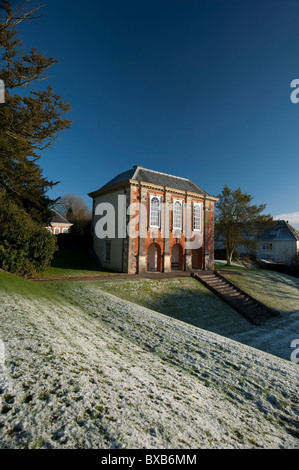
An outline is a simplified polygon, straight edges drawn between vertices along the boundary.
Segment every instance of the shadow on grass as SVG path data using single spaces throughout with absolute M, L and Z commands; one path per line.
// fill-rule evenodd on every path
M 75 278 L 80 276 L 85 277 L 96 276 L 100 274 L 113 274 L 113 271 L 99 267 L 94 257 L 89 251 L 60 250 L 55 253 L 51 265 L 42 273 L 37 277 L 41 279 L 74 277 Z
M 145 280 L 135 281 L 119 280 L 111 282 L 107 281 L 101 282 L 100 288 L 105 291 L 118 297 L 150 309 L 199 328 L 223 335 L 229 335 L 234 333 L 236 328 L 242 330 L 250 327 L 250 323 L 211 292 L 195 280 L 191 278 L 183 279 L 161 280 Z
M 191 278 L 166 280 L 144 280 L 136 281 L 130 280 L 105 281 L 100 283 L 101 289 L 118 297 L 132 302 L 193 326 L 236 340 L 241 334 L 242 342 L 255 347 L 254 332 L 271 336 L 276 330 L 280 331 L 282 327 L 286 331 L 293 329 L 297 321 L 293 315 L 299 308 L 292 309 L 293 304 L 296 300 L 297 289 L 291 278 L 291 293 L 282 284 L 277 283 L 277 278 L 274 286 L 272 277 L 263 290 L 265 280 L 265 274 L 263 270 L 254 282 L 254 290 L 250 293 L 261 301 L 274 299 L 274 307 L 278 306 L 278 300 L 282 298 L 287 299 L 284 303 L 279 302 L 279 309 L 282 313 L 282 317 L 270 319 L 261 327 L 255 326 L 198 282 Z M 259 299 L 257 294 L 265 289 L 268 297 Z M 275 353 L 275 347 L 271 345 L 264 350 L 271 353 Z M 234 276 L 233 282 L 243 279 L 243 276 Z M 242 286 L 246 291 L 252 280 L 249 279 L 246 286 Z M 253 337 L 249 340 L 245 340 L 247 333 Z
M 61 269 L 80 270 L 101 271 L 95 260 L 91 254 L 87 251 L 80 251 L 63 250 L 55 252 L 53 259 L 51 263 L 51 267 Z
M 294 277 L 268 270 L 261 270 L 257 269 L 248 271 L 248 276 L 244 276 L 241 278 L 230 278 L 230 273 L 226 272 L 224 275 L 234 282 L 240 287 L 254 296 L 259 300 L 266 303 L 272 308 L 276 308 L 276 302 L 278 305 L 278 309 L 286 313 L 287 310 L 290 313 L 299 310 L 299 280 Z M 293 309 L 288 308 L 284 308 L 286 301 L 294 305 Z
M 116 296 L 180 321 L 258 349 L 290 361 L 290 344 L 298 328 L 299 320 L 299 313 L 289 309 L 287 303 L 281 317 L 270 319 L 261 326 L 255 326 L 195 280 L 191 278 L 163 280 L 154 281 L 150 280 L 130 280 L 100 281 L 97 285 L 100 289 Z M 263 290 L 263 283 L 258 286 L 259 290 Z

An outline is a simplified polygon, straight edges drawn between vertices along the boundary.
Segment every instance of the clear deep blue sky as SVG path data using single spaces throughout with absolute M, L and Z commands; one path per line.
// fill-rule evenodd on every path
M 36 45 L 39 51 L 60 61 L 51 71 L 51 83 L 56 91 L 70 101 L 73 111 L 66 116 L 73 121 L 71 130 L 65 130 L 52 149 L 44 153 L 40 164 L 48 178 L 62 182 L 49 194 L 53 197 L 71 193 L 82 196 L 89 205 L 87 193 L 97 189 L 118 173 L 138 164 L 151 169 L 189 178 L 211 194 L 218 195 L 225 184 L 234 189 L 238 187 L 252 195 L 256 204 L 267 203 L 266 211 L 274 216 L 287 213 L 294 226 L 299 227 L 299 105 L 291 102 L 291 81 L 299 77 L 299 4 L 296 0 L 87 0 L 50 0 L 42 10 L 44 16 L 35 22 L 22 26 L 21 32 L 26 49 Z

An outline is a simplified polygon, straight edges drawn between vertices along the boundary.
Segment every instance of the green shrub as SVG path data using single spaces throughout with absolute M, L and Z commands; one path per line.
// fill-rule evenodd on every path
M 18 206 L 7 197 L 5 190 L 0 189 L 0 268 L 7 271 L 24 275 L 31 276 L 45 269 L 50 263 L 56 248 L 56 242 L 55 238 L 46 228 L 39 225 L 33 221 L 23 208 Z

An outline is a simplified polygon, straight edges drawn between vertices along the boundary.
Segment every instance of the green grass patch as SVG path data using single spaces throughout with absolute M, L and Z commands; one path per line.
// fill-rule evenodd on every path
M 77 251 L 63 250 L 56 252 L 50 266 L 42 273 L 41 273 L 35 278 L 40 279 L 57 279 L 68 278 L 91 277 L 104 274 L 114 274 L 114 272 L 106 269 L 100 269 L 92 254 L 87 251 Z
M 215 263 L 214 265 L 214 269 L 217 270 L 222 270 L 239 271 L 247 271 L 248 269 L 252 269 L 254 268 L 249 268 L 240 266 L 232 265 L 234 266 L 229 266 L 225 264 L 219 264 Z
M 25 279 L 23 277 L 4 272 L 0 272 L 0 293 L 5 293 L 11 295 L 16 294 L 24 298 L 29 299 L 43 299 L 45 302 L 50 301 L 63 302 L 63 298 L 58 288 L 57 283 L 43 283 Z
M 291 313 L 299 310 L 299 279 L 294 277 L 272 271 L 261 270 L 257 269 L 245 269 L 241 276 L 236 276 L 228 274 L 224 274 L 225 277 L 233 282 L 240 288 L 268 306 L 283 313 Z

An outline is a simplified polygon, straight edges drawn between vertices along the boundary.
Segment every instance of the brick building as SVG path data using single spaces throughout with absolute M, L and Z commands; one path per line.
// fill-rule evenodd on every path
M 71 223 L 54 209 L 53 208 L 51 212 L 52 214 L 50 225 L 46 228 L 50 231 L 55 235 L 57 235 L 61 233 L 69 233 L 73 224 Z
M 116 271 L 130 273 L 142 273 L 148 271 L 158 271 L 169 272 L 173 270 L 214 269 L 214 204 L 218 199 L 212 196 L 187 179 L 166 174 L 144 168 L 140 166 L 136 166 L 118 175 L 98 190 L 88 194 L 93 200 L 93 229 L 94 251 L 102 266 Z M 115 222 L 114 233 L 109 233 L 105 237 L 99 237 L 97 233 L 97 224 L 105 213 L 98 208 L 115 209 Z M 139 236 L 131 236 L 127 229 L 128 225 L 133 223 L 139 232 Z M 195 245 L 195 238 L 201 242 Z

